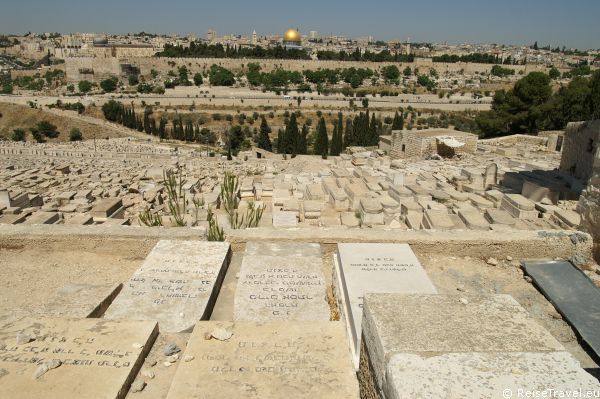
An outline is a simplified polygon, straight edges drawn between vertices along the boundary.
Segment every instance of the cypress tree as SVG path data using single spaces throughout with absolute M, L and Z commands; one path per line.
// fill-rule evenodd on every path
M 331 143 L 329 151 L 330 156 L 335 156 L 339 155 L 340 150 L 338 147 L 338 134 L 339 136 L 338 122 L 334 121 L 333 131 L 332 136 Z
M 279 153 L 283 153 L 283 138 L 284 134 L 282 129 L 281 128 L 278 130 L 277 141 L 277 152 Z
M 299 154 L 307 154 L 308 152 L 307 146 L 308 148 L 307 139 L 309 131 L 308 125 L 304 124 L 302 128 L 302 131 L 300 135 Z
M 346 125 L 344 133 L 342 148 L 344 151 L 346 147 L 354 145 L 353 140 L 353 126 L 352 119 L 347 117 L 346 121 Z
M 404 127 L 404 121 L 402 116 L 398 114 L 398 113 L 396 110 L 392 124 L 392 130 L 402 130 Z
M 144 112 L 143 123 L 143 128 L 145 132 L 145 133 L 150 134 L 152 132 L 150 124 L 150 119 L 149 114 L 150 116 L 150 111 L 147 109 L 146 108 Z
M 262 118 L 260 128 L 260 133 L 258 141 L 258 147 L 267 151 L 272 151 L 272 144 L 269 135 L 271 133 L 271 129 L 268 124 L 265 117 L 263 115 Z
M 318 123 L 317 130 L 317 134 L 314 146 L 314 154 L 321 155 L 325 158 L 327 156 L 329 144 L 329 140 L 327 134 L 326 124 L 324 119 L 322 116 Z
M 299 153 L 300 139 L 300 134 L 298 128 L 297 121 L 295 112 L 293 113 L 286 127 L 284 135 L 284 141 L 285 145 L 284 150 L 285 153 L 289 153 L 295 155 Z
M 372 114 L 371 120 L 369 126 L 369 134 L 368 138 L 369 146 L 374 146 L 378 145 L 379 141 L 379 132 L 377 122 L 375 115 L 376 114 Z
M 166 120 L 165 118 L 161 118 L 159 125 L 158 132 L 159 138 L 161 141 L 166 138 Z

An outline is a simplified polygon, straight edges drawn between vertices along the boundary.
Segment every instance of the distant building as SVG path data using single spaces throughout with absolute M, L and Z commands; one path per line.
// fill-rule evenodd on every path
M 251 44 L 256 45 L 258 42 L 257 34 L 255 30 L 254 30 L 252 34 Z
M 207 40 L 210 42 L 215 41 L 217 37 L 217 32 L 211 29 L 209 29 L 207 35 Z
M 391 136 L 383 136 L 380 145 L 381 149 L 388 150 L 389 154 L 392 159 L 414 158 L 424 158 L 436 154 L 445 157 L 451 157 L 458 154 L 471 153 L 475 153 L 477 146 L 478 136 L 474 134 L 448 129 L 427 129 L 425 130 L 393 130 Z
M 300 33 L 295 29 L 290 29 L 285 32 L 283 39 L 282 45 L 287 49 L 302 49 L 302 41 Z

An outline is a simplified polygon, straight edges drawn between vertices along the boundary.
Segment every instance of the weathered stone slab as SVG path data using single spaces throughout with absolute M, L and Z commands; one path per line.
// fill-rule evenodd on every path
M 465 296 L 462 301 L 459 296 L 431 295 L 366 294 L 364 299 L 362 329 L 363 340 L 373 367 L 374 377 L 379 387 L 385 386 L 386 372 L 389 359 L 396 353 L 412 353 L 427 356 L 461 352 L 543 352 L 564 351 L 563 346 L 547 331 L 531 318 L 527 312 L 510 295 L 476 296 Z
M 511 216 L 508 212 L 502 210 L 494 209 L 487 209 L 485 213 L 485 217 L 491 224 L 504 225 L 510 226 L 516 224 L 516 219 Z
M 429 209 L 425 211 L 424 221 L 426 225 L 425 227 L 431 229 L 453 229 L 455 226 L 449 216 L 447 211 L 443 210 L 433 210 Z
M 318 244 L 270 244 L 279 248 L 266 250 L 264 255 L 257 255 L 260 244 L 248 243 L 246 253 L 243 259 L 237 288 L 234 301 L 234 319 L 251 321 L 290 320 L 330 320 L 330 310 L 326 298 L 326 289 L 322 261 Z
M 106 218 L 110 216 L 114 213 L 120 208 L 122 207 L 122 200 L 119 198 L 108 198 L 101 200 L 93 207 L 90 214 L 94 217 L 102 218 Z
M 366 293 L 401 293 L 408 294 L 421 293 L 434 294 L 438 292 L 408 244 L 339 243 L 337 247 L 337 254 L 334 258 L 334 282 L 340 309 L 347 327 L 355 367 L 358 368 L 361 333 L 363 298 Z
M 525 261 L 524 266 L 526 273 L 530 275 L 542 292 L 566 319 L 577 331 L 581 337 L 596 354 L 600 356 L 600 298 L 600 291 L 588 277 L 570 263 L 565 261 Z
M 193 356 L 195 360 L 180 363 L 166 399 L 211 398 L 259 398 L 263 399 L 278 398 L 310 399 L 317 398 L 359 398 L 358 385 L 347 347 L 339 344 L 346 338 L 342 324 L 338 322 L 285 322 L 264 323 L 244 322 L 199 322 L 195 328 L 183 356 Z M 208 339 L 204 336 L 220 328 L 234 334 L 227 340 Z
M 273 227 L 279 228 L 292 227 L 296 227 L 298 222 L 297 216 L 297 212 L 293 211 L 278 211 L 273 213 L 272 218 Z
M 485 231 L 489 230 L 489 224 L 484 218 L 481 213 L 472 211 L 459 210 L 458 214 L 460 218 L 465 224 L 469 229 L 476 230 L 481 230 Z
M 388 368 L 389 380 L 384 388 L 385 398 L 485 398 L 552 397 L 550 389 L 560 392 L 591 392 L 600 390 L 598 382 L 580 366 L 579 362 L 568 352 L 534 353 L 515 352 L 513 353 L 453 353 L 430 357 L 416 354 L 396 354 L 390 360 Z M 544 396 L 526 396 L 526 392 L 547 392 Z M 434 383 L 422 383 L 433 378 Z
M 198 320 L 204 320 L 209 318 L 221 284 L 227 269 L 231 255 L 228 243 L 218 242 L 186 241 L 171 241 L 165 240 L 157 243 L 142 265 L 125 285 L 122 291 L 106 312 L 105 319 L 158 320 L 161 331 L 172 332 L 186 331 L 193 327 Z
M 56 223 L 59 219 L 59 214 L 56 212 L 49 212 L 39 211 L 32 214 L 28 219 L 23 222 L 25 224 L 52 224 Z
M 107 399 L 124 398 L 131 384 L 158 334 L 157 322 L 145 321 L 111 321 L 96 319 L 27 318 L 0 326 L 0 397 L 15 399 L 37 398 L 60 399 L 76 397 L 83 399 L 103 398 Z M 35 374 L 39 375 L 43 364 L 52 361 L 60 361 L 60 365 L 35 378 Z M 27 335 L 34 340 L 25 343 L 26 339 L 19 344 L 16 339 L 17 334 Z

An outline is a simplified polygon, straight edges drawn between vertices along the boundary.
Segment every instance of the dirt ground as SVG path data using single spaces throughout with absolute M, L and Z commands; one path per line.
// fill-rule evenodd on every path
M 71 241 L 47 239 L 17 240 L 19 239 L 0 239 L 0 320 L 7 314 L 15 315 L 34 310 L 51 299 L 57 290 L 67 283 L 114 284 L 125 282 L 140 265 L 156 242 L 152 240 L 104 239 L 95 240 L 75 238 Z M 517 260 L 500 259 L 497 266 L 488 265 L 483 259 L 433 254 L 417 254 L 418 258 L 441 294 L 452 295 L 489 294 L 509 294 L 523 306 L 537 322 L 545 328 L 589 371 L 598 376 L 598 365 L 579 344 L 575 333 L 546 299 L 523 275 Z M 160 333 L 136 380 L 145 380 L 147 385 L 141 393 L 129 392 L 128 398 L 164 398 L 183 355 L 190 334 L 166 334 Z M 232 259 L 219 294 L 211 319 L 216 320 L 232 320 L 234 297 L 244 250 L 244 244 L 234 244 Z M 324 277 L 328 286 L 332 285 L 332 256 L 335 250 L 335 244 L 322 245 Z M 167 343 L 176 343 L 181 349 L 180 358 L 170 366 L 165 366 L 166 357 L 162 351 Z M 331 301 L 332 315 L 336 314 L 335 301 Z
M 46 142 L 60 142 L 69 141 L 69 133 L 72 128 L 78 128 L 81 132 L 84 140 L 96 138 L 103 138 L 128 137 L 128 135 L 121 132 L 117 129 L 108 129 L 104 126 L 94 124 L 81 120 L 74 111 L 67 113 L 72 115 L 59 115 L 45 110 L 35 109 L 28 106 L 4 103 L 0 101 L 0 138 L 4 138 L 9 139 L 14 129 L 21 128 L 27 131 L 27 141 L 34 141 L 29 130 L 29 129 L 41 121 L 47 121 L 58 127 L 57 130 L 61 134 L 56 138 L 46 138 Z

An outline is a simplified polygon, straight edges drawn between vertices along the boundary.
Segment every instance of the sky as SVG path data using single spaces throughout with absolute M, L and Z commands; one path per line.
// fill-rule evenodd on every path
M 245 0 L 98 0 L 94 2 L 83 0 L 2 0 L 0 7 L 0 34 L 22 34 L 28 32 L 104 32 L 111 33 L 146 32 L 168 34 L 194 34 L 204 38 L 208 29 L 214 29 L 219 34 L 240 34 L 249 36 L 255 29 L 259 35 L 280 34 L 290 27 L 297 28 L 305 35 L 313 29 L 323 35 L 344 35 L 350 37 L 373 36 L 377 40 L 406 39 L 410 37 L 412 42 L 531 44 L 574 47 L 581 49 L 600 48 L 600 0 L 594 0 L 386 0 Z

